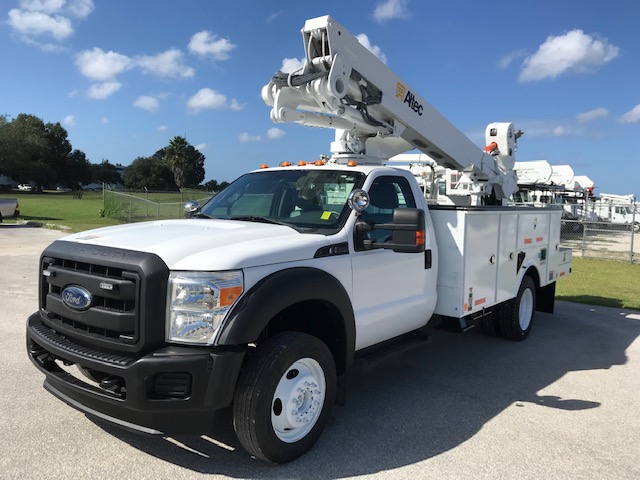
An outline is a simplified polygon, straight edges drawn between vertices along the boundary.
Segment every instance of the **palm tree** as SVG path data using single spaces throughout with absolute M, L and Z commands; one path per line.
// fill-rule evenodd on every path
M 180 188 L 184 187 L 185 183 L 185 171 L 187 167 L 187 149 L 189 145 L 185 137 L 175 136 L 169 143 L 169 145 L 166 149 L 166 159 L 168 160 L 171 167 L 176 185 Z

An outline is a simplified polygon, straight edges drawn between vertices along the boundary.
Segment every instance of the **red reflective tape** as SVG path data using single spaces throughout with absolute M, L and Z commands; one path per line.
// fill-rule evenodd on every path
M 544 239 L 544 237 L 537 237 L 536 240 L 536 242 L 542 242 Z
M 530 238 L 526 238 L 528 239 L 524 239 L 524 244 L 530 244 L 532 243 L 532 239 Z
M 476 306 L 486 303 L 486 297 L 482 298 L 481 298 L 475 301 L 474 304 Z

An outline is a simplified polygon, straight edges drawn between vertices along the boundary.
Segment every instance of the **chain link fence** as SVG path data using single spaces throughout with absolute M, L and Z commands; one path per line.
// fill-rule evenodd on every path
M 103 207 L 100 216 L 116 219 L 127 223 L 154 220 L 184 218 L 184 204 L 193 200 L 203 204 L 215 194 L 199 190 L 183 190 L 179 192 L 129 191 L 120 191 L 105 189 L 103 191 Z
M 640 263 L 640 205 L 636 203 L 624 204 L 615 204 L 603 202 L 591 202 L 587 204 L 565 205 L 562 223 L 561 236 L 561 242 L 563 246 L 572 247 L 574 256 L 614 259 L 632 263 Z
M 590 202 L 586 208 L 583 204 L 565 205 L 561 233 L 561 246 L 572 247 L 574 256 L 614 259 L 632 263 L 640 263 L 640 204 L 609 204 Z M 104 189 L 102 216 L 117 219 L 124 222 L 136 222 L 154 220 L 184 218 L 184 204 L 193 200 L 203 205 L 215 193 L 196 190 L 184 190 L 180 192 L 153 192 L 149 191 L 135 192 L 130 191 L 126 192 Z

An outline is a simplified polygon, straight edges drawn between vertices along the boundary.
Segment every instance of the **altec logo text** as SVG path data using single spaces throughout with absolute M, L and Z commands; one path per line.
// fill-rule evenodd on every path
M 405 103 L 415 112 L 420 116 L 422 116 L 423 110 L 423 106 L 415 99 L 415 95 L 405 87 L 402 83 L 398 82 L 397 84 L 396 95 L 399 98 Z

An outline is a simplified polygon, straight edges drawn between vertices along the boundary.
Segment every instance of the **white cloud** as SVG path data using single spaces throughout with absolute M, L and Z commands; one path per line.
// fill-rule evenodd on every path
M 409 13 L 407 8 L 408 0 L 383 0 L 376 5 L 373 14 L 375 21 L 382 23 L 393 19 L 404 18 L 409 18 Z
M 279 128 L 275 127 L 271 128 L 267 131 L 267 138 L 271 140 L 274 140 L 282 138 L 286 136 L 287 134 L 285 131 Z
M 579 123 L 587 123 L 595 120 L 599 118 L 603 118 L 607 117 L 609 113 L 607 109 L 602 107 L 600 107 L 590 111 L 577 114 L 576 118 Z
M 581 30 L 577 29 L 560 36 L 549 36 L 536 53 L 525 59 L 519 78 L 520 83 L 539 80 L 547 78 L 554 78 L 567 72 L 580 73 L 588 73 L 592 71 L 617 57 L 619 53 L 619 48 L 611 44 L 605 39 L 598 39 L 585 33 Z
M 112 95 L 120 89 L 122 85 L 116 81 L 112 81 L 91 85 L 87 92 L 88 96 L 93 99 L 105 99 Z
M 552 131 L 552 136 L 558 137 L 569 136 L 576 134 L 573 130 L 568 127 L 563 125 L 559 125 L 555 127 L 554 127 Z
M 527 54 L 525 50 L 518 50 L 513 52 L 512 52 L 503 56 L 498 60 L 497 64 L 500 69 L 505 69 L 509 67 L 513 62 L 522 58 L 526 58 Z
M 361 44 L 370 51 L 384 63 L 387 64 L 387 59 L 386 55 L 382 52 L 381 48 L 372 44 L 366 34 L 363 33 L 356 36 L 356 37 Z
M 66 2 L 65 0 L 21 0 L 19 3 L 21 8 L 25 10 L 33 11 L 37 11 L 49 14 L 56 12 L 62 9 L 62 8 Z
M 244 132 L 238 135 L 238 142 L 243 143 L 260 142 L 266 138 L 260 135 L 251 135 L 246 132 Z M 276 140 L 284 137 L 288 134 L 285 131 L 279 128 L 274 127 L 267 130 L 266 139 L 271 140 Z
M 110 83 L 112 87 L 117 84 L 118 88 L 110 92 L 106 97 L 115 92 L 121 85 L 117 80 L 117 76 L 134 68 L 139 68 L 145 73 L 163 77 L 176 77 L 180 78 L 191 77 L 195 74 L 195 70 L 184 63 L 184 55 L 180 50 L 171 49 L 154 56 L 139 56 L 133 59 L 125 55 L 112 51 L 107 52 L 95 46 L 93 49 L 80 52 L 76 57 L 75 63 L 82 75 L 90 79 L 104 82 L 102 86 L 92 86 L 90 96 L 94 98 L 107 98 L 99 96 L 108 91 L 106 83 Z
M 158 98 L 153 97 L 144 95 L 139 97 L 134 101 L 133 105 L 138 108 L 149 111 L 150 112 L 154 112 L 158 110 L 160 106 L 160 102 Z
M 12 9 L 9 12 L 8 24 L 15 30 L 24 36 L 24 41 L 32 41 L 31 37 L 43 35 L 49 35 L 53 37 L 57 40 L 62 40 L 67 38 L 72 35 L 74 31 L 71 22 L 68 18 L 60 16 L 53 17 L 44 13 L 35 11 L 28 11 L 16 9 Z
M 541 119 L 530 119 L 528 120 L 519 121 L 517 126 L 525 132 L 526 138 L 541 137 L 553 137 L 576 136 L 581 135 L 582 131 L 573 125 L 567 123 L 563 123 L 557 120 Z
M 168 130 L 168 126 L 164 125 L 162 125 L 157 128 L 157 129 L 159 132 L 163 132 Z
M 238 142 L 243 143 L 258 142 L 262 141 L 262 136 L 258 135 L 253 136 L 246 132 L 244 132 L 238 135 Z
M 201 152 L 204 152 L 207 148 L 207 147 L 206 143 L 200 143 L 194 147 L 195 149 Z
M 283 11 L 284 10 L 280 10 L 280 11 L 270 14 L 265 21 L 267 24 L 271 23 L 282 15 Z
M 188 99 L 187 104 L 188 109 L 193 113 L 203 110 L 222 110 L 226 109 L 237 110 L 241 110 L 242 108 L 234 98 L 229 102 L 226 96 L 210 88 L 203 88 L 194 95 Z
M 241 106 L 237 100 L 238 99 L 233 99 L 230 101 L 229 108 L 230 109 L 235 111 L 239 111 L 243 109 L 244 107 L 242 104 Z
M 82 75 L 94 80 L 113 80 L 119 74 L 133 67 L 133 61 L 127 56 L 112 51 L 106 52 L 99 48 L 95 47 L 91 50 L 86 50 L 77 55 L 76 59 L 76 63 Z
M 192 78 L 195 74 L 195 70 L 185 64 L 183 53 L 177 49 L 170 49 L 153 56 L 140 56 L 135 59 L 135 64 L 141 68 L 146 73 L 162 77 Z
M 622 115 L 618 120 L 622 123 L 636 123 L 640 122 L 640 104 L 638 104 L 631 110 Z
M 282 66 L 280 70 L 284 73 L 290 74 L 302 69 L 304 65 L 304 60 L 300 60 L 296 58 L 285 58 L 282 62 Z
M 63 124 L 68 127 L 72 127 L 76 126 L 76 121 L 74 116 L 72 115 L 67 115 L 63 120 Z
M 216 60 L 229 60 L 229 54 L 236 46 L 227 39 L 223 38 L 218 38 L 217 35 L 205 30 L 197 33 L 192 36 L 188 46 L 190 53 L 191 53 L 201 56 L 210 57 Z
M 72 16 L 79 18 L 84 18 L 90 14 L 94 9 L 94 5 L 93 0 L 19 0 L 20 8 L 24 10 L 41 12 L 47 14 L 59 13 Z
M 19 34 L 21 40 L 29 44 L 35 45 L 49 52 L 61 51 L 60 44 L 42 43 L 37 38 L 46 37 L 51 37 L 57 42 L 61 42 L 74 34 L 72 18 L 79 19 L 87 17 L 94 9 L 93 0 L 22 0 L 18 3 L 20 7 L 9 10 L 7 22 L 13 31 Z
M 94 9 L 94 5 L 93 0 L 72 0 L 67 3 L 67 8 L 70 13 L 75 16 L 79 18 L 84 18 L 88 16 Z
M 101 124 L 105 125 L 109 124 L 109 119 L 106 117 L 102 117 L 101 120 Z

